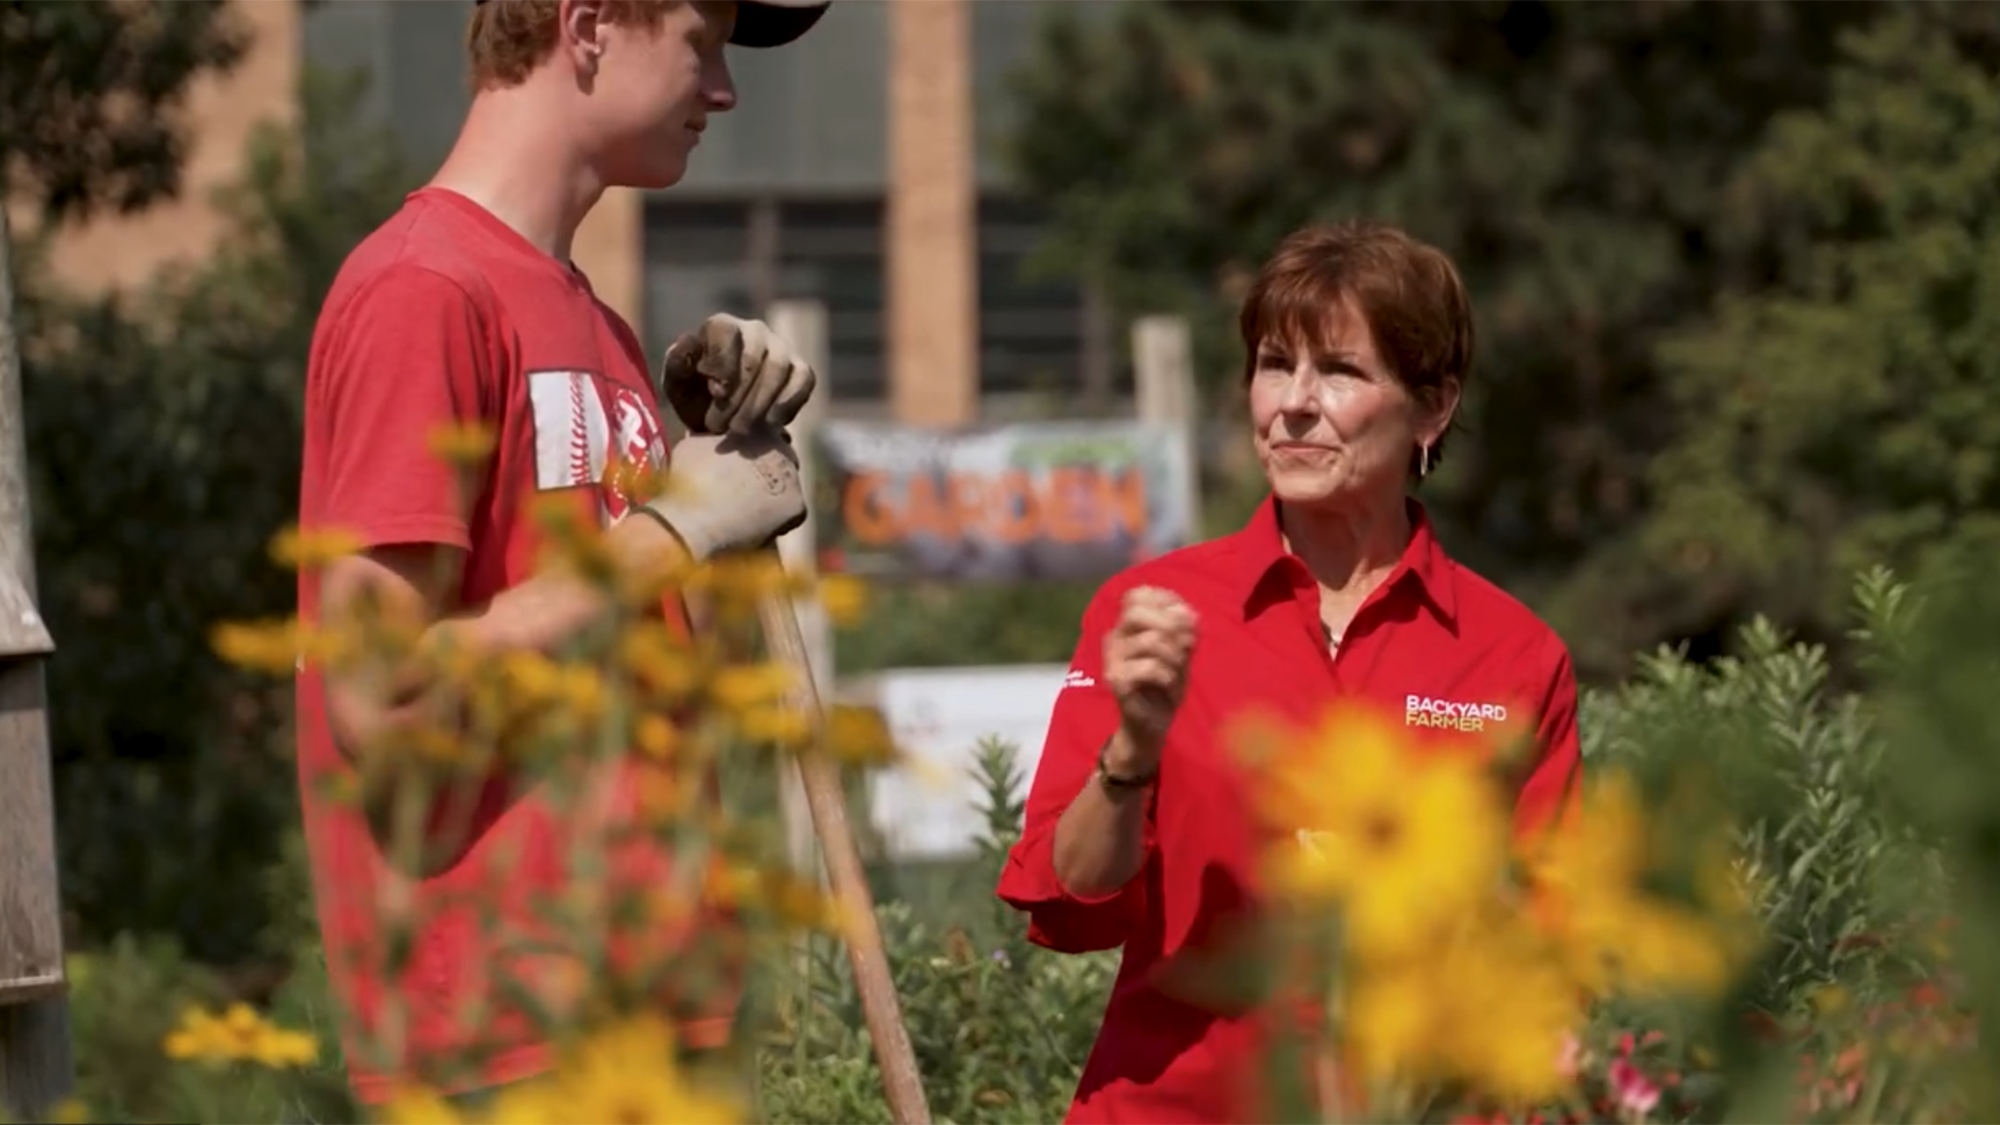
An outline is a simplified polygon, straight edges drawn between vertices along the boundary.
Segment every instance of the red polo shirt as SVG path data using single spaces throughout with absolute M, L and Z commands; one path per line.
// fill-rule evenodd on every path
M 436 543 L 463 551 L 460 603 L 475 608 L 534 574 L 542 542 L 533 507 L 540 496 L 565 496 L 583 518 L 606 522 L 625 512 L 628 499 L 601 483 L 614 456 L 662 466 L 668 453 L 642 349 L 629 326 L 595 296 L 583 275 L 544 254 L 479 206 L 449 191 L 425 188 L 351 253 L 330 290 L 315 329 L 307 370 L 301 526 L 357 533 L 369 546 Z M 388 862 L 357 807 L 328 793 L 354 789 L 354 768 L 332 743 L 320 671 L 307 666 L 297 680 L 298 765 L 306 833 L 330 981 L 341 1004 L 350 1081 L 363 1102 L 381 1102 L 409 1072 L 473 1055 L 476 1071 L 446 1091 L 524 1078 L 548 1066 L 546 1044 L 500 977 L 565 994 L 576 974 L 561 956 L 532 958 L 498 942 L 501 930 L 533 934 L 551 899 L 572 883 L 569 864 L 580 810 L 561 806 L 524 778 L 493 777 L 480 792 L 468 851 L 441 874 L 417 879 Z M 431 434 L 450 423 L 482 423 L 498 436 L 486 473 L 462 490 L 457 470 L 431 452 Z M 668 856 L 641 846 L 616 852 L 612 869 L 628 892 L 666 885 Z M 614 821 L 636 812 L 642 764 L 633 759 L 591 778 L 609 798 L 599 811 Z M 693 1046 L 713 1046 L 727 1036 L 734 993 L 718 987 L 714 1005 L 676 1029 Z M 417 919 L 401 973 L 390 972 L 385 905 L 401 901 Z M 639 927 L 613 936 L 613 950 L 652 959 L 674 955 L 677 937 Z M 318 615 L 317 579 L 305 574 L 298 585 L 301 618 Z M 370 1048 L 400 1040 L 402 1057 L 379 1061 Z M 662 607 L 671 625 L 686 629 L 678 600 Z
M 1224 725 L 1253 706 L 1310 722 L 1337 698 L 1363 699 L 1402 715 L 1421 744 L 1485 753 L 1489 745 L 1476 733 L 1437 721 L 1438 714 L 1476 714 L 1528 723 L 1535 734 L 1536 758 L 1523 772 L 1516 807 L 1517 826 L 1538 825 L 1573 802 L 1580 768 L 1574 677 L 1566 647 L 1556 634 L 1521 604 L 1444 554 L 1419 504 L 1410 503 L 1414 533 L 1398 565 L 1354 616 L 1335 656 L 1324 642 L 1316 583 L 1282 544 L 1275 503 L 1268 499 L 1243 531 L 1135 566 L 1104 585 L 1086 611 L 1074 663 L 1058 702 L 1027 802 L 1023 837 L 1011 852 L 999 883 L 999 897 L 1028 914 L 1031 941 L 1065 953 L 1124 947 L 1122 965 L 1067 1120 L 1080 1123 L 1209 1123 L 1252 1120 L 1255 1088 L 1261 1081 L 1260 1014 L 1223 1015 L 1167 994 L 1156 973 L 1168 959 L 1209 946 L 1255 903 L 1255 836 L 1244 774 L 1224 740 Z M 1054 873 L 1053 844 L 1057 821 L 1094 772 L 1098 751 L 1118 725 L 1116 702 L 1100 677 L 1102 644 L 1127 590 L 1143 585 L 1172 589 L 1200 616 L 1186 698 L 1168 735 L 1147 823 L 1147 860 L 1133 882 L 1106 897 L 1085 900 L 1067 892 Z

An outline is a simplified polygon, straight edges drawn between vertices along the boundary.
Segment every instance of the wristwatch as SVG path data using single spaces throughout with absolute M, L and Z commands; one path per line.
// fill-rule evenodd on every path
M 1158 777 L 1158 765 L 1141 775 L 1120 775 L 1111 771 L 1106 761 L 1106 754 L 1110 744 L 1108 740 L 1100 749 L 1095 774 L 1096 781 L 1108 794 L 1114 797 L 1140 792 L 1152 786 Z

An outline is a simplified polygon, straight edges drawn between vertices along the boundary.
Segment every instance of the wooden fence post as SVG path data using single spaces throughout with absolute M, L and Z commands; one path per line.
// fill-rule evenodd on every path
M 1190 325 L 1183 316 L 1154 315 L 1137 318 L 1131 328 L 1135 381 L 1136 413 L 1139 421 L 1179 427 L 1186 436 L 1190 461 L 1186 502 L 1191 523 L 1189 531 L 1197 542 L 1203 537 L 1204 525 L 1201 507 L 1201 439 Z
M 19 350 L 14 334 L 11 234 L 4 209 L 0 209 L 0 1104 L 21 1121 L 47 1120 L 48 1111 L 71 1091 L 72 1069 L 66 1000 L 43 659 L 54 649 L 36 601 Z

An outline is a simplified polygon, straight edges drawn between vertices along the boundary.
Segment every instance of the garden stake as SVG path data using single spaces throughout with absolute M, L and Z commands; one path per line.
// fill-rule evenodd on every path
M 834 895 L 841 908 L 848 953 L 893 1120 L 899 1125 L 930 1125 L 931 1119 L 924 1089 L 900 1006 L 855 838 L 849 824 L 844 787 L 838 765 L 826 756 L 821 738 L 817 737 L 796 756 L 801 780 Z M 797 614 L 788 595 L 780 593 L 763 596 L 758 610 L 769 651 L 793 672 L 793 705 L 814 718 L 815 732 L 824 732 L 824 714 Z

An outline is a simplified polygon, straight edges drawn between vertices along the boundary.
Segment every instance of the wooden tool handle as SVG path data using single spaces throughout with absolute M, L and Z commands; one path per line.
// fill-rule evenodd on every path
M 838 766 L 816 744 L 797 756 L 802 784 L 835 897 L 845 916 L 849 957 L 892 1115 L 897 1125 L 931 1125 L 929 1109 L 882 940 L 864 870 L 848 818 L 846 798 Z M 794 671 L 796 705 L 812 716 L 824 716 L 797 614 L 788 598 L 770 595 L 760 603 L 760 618 L 771 655 Z

